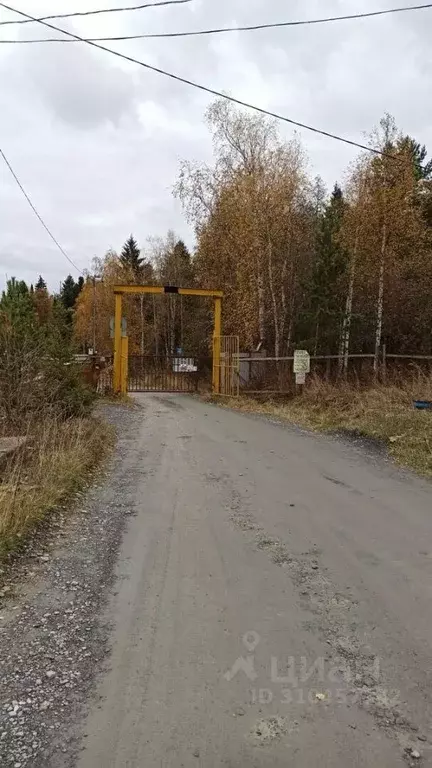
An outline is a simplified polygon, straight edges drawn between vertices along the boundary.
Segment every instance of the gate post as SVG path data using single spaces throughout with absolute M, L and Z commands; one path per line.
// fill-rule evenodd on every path
M 127 395 L 128 375 L 128 337 L 122 337 L 121 342 L 121 394 Z
M 122 310 L 122 293 L 115 293 L 115 309 L 114 332 L 114 350 L 113 385 L 114 393 L 117 394 L 121 393 L 122 386 L 121 377 L 121 358 L 122 336 L 121 326 Z
M 213 348 L 213 394 L 220 394 L 220 369 L 221 347 L 221 319 L 222 301 L 220 297 L 216 297 L 215 300 L 214 325 Z

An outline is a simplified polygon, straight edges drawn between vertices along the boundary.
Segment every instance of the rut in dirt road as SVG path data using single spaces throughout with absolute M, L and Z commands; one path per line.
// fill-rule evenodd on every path
M 118 591 L 110 600 L 107 617 L 113 624 L 111 659 L 97 689 L 102 704 L 93 706 L 85 725 L 85 742 L 78 768 L 153 766 L 360 766 L 432 765 L 430 746 L 432 622 L 428 609 L 432 566 L 431 490 L 427 484 L 401 472 L 378 456 L 367 456 L 353 446 L 205 404 L 192 398 L 143 396 L 144 411 L 137 424 L 137 440 L 145 440 L 148 451 L 142 477 L 135 477 L 135 513 L 124 538 L 117 567 Z

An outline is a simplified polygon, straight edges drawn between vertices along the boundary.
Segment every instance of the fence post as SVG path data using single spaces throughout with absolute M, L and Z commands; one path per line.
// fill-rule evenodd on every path
M 384 384 L 386 383 L 387 375 L 387 359 L 386 348 L 386 344 L 383 344 L 382 349 L 382 380 Z
M 128 337 L 122 337 L 121 342 L 121 394 L 127 394 L 128 380 Z
M 214 318 L 213 352 L 213 394 L 220 394 L 221 372 L 221 319 L 222 301 L 220 297 L 215 297 Z
M 122 330 L 121 326 L 122 314 L 122 294 L 118 292 L 115 295 L 115 311 L 114 334 L 114 359 L 113 382 L 114 393 L 117 394 L 121 392 L 121 358 Z

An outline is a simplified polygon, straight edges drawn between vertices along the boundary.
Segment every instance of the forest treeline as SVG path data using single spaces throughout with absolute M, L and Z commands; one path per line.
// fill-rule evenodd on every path
M 111 250 L 93 263 L 93 273 L 80 282 L 72 301 L 73 333 L 77 349 L 111 354 L 110 320 L 113 315 L 113 286 L 117 283 L 144 283 L 224 290 L 223 325 L 225 335 L 239 335 L 242 350 L 265 349 L 270 356 L 289 356 L 295 348 L 307 348 L 312 354 L 339 355 L 342 370 L 350 353 L 374 354 L 377 365 L 383 344 L 389 353 L 432 355 L 432 161 L 428 161 L 426 148 L 398 129 L 392 117 L 387 114 L 368 139 L 372 152 L 362 152 L 331 191 L 326 189 L 321 179 L 310 174 L 308 160 L 299 138 L 284 140 L 272 120 L 246 113 L 218 99 L 208 110 L 206 120 L 213 139 L 214 162 L 207 166 L 184 160 L 174 190 L 195 233 L 195 246 L 190 249 L 170 231 L 165 237 L 138 244 L 132 234 L 118 252 Z M 212 305 L 210 300 L 169 295 L 125 298 L 124 305 L 132 354 L 167 354 L 180 350 L 188 355 L 211 353 Z
M 320 178 L 310 179 L 306 155 L 298 139 L 282 142 L 274 122 L 233 110 L 228 104 L 218 101 L 209 109 L 208 120 L 213 136 L 215 156 L 214 167 L 198 167 L 185 162 L 176 190 L 195 229 L 197 238 L 196 269 L 203 285 L 217 285 L 225 291 L 224 332 L 240 334 L 242 346 L 255 347 L 260 343 L 275 356 L 291 354 L 293 347 L 304 347 L 314 354 L 378 353 L 383 342 L 391 352 L 431 353 L 432 303 L 432 163 L 426 161 L 426 149 L 399 131 L 391 117 L 386 115 L 369 139 L 374 153 L 362 153 L 348 170 L 345 178 L 328 196 Z
M 171 233 L 163 240 L 151 242 L 141 252 L 132 237 L 120 254 L 111 251 L 94 266 L 103 280 L 96 284 L 98 327 L 97 345 L 104 351 L 110 350 L 109 317 L 112 313 L 112 285 L 116 282 L 148 282 L 223 289 L 225 295 L 223 316 L 224 333 L 239 335 L 241 348 L 252 350 L 261 346 L 274 356 L 288 356 L 295 347 L 307 348 L 313 354 L 340 354 L 342 367 L 347 353 L 379 354 L 383 344 L 393 353 L 432 354 L 432 162 L 427 160 L 426 148 L 399 130 L 387 114 L 370 138 L 371 153 L 362 152 L 330 193 L 321 180 L 310 176 L 306 154 L 298 138 L 283 141 L 274 122 L 237 110 L 223 101 L 217 101 L 208 109 L 207 122 L 213 138 L 214 163 L 206 166 L 184 161 L 173 193 L 180 199 L 197 239 L 192 253 Z M 174 297 L 128 299 L 126 309 L 132 346 L 134 352 L 163 353 L 182 348 L 185 352 L 206 354 L 211 336 L 211 305 L 205 301 Z M 79 343 L 90 340 L 95 287 L 88 280 L 77 302 L 75 330 Z

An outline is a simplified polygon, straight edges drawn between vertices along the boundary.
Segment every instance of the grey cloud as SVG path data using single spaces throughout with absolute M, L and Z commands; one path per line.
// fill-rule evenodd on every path
M 74 45 L 51 47 L 30 47 L 14 51 L 13 62 L 15 67 L 14 80 L 18 80 L 26 90 L 31 90 L 31 97 L 33 102 L 39 97 L 51 113 L 57 118 L 78 127 L 89 129 L 107 121 L 118 125 L 124 116 L 134 114 L 136 91 L 133 75 L 113 65 L 107 54 L 92 50 L 88 46 Z
M 143 244 L 150 235 L 163 235 L 168 228 L 174 228 L 191 242 L 191 233 L 171 192 L 181 158 L 211 161 L 211 142 L 202 118 L 211 97 L 186 86 L 78 44 L 66 46 L 0 48 L 0 82 L 1 142 L 16 170 L 55 235 L 80 266 L 88 267 L 94 254 L 101 255 L 111 245 L 118 248 L 132 230 Z M 180 75 L 286 115 L 362 142 L 385 111 L 393 112 L 400 128 L 432 147 L 432 116 L 427 98 L 432 68 L 431 48 L 432 12 L 425 11 L 368 21 L 190 39 L 141 41 L 112 44 L 117 49 Z M 290 0 L 196 0 L 182 7 L 100 17 L 73 22 L 79 34 L 100 35 L 158 32 L 341 14 L 348 11 L 345 0 Z M 54 285 L 71 269 L 54 248 L 4 169 L 0 166 L 0 276 L 15 262 L 23 277 L 33 280 L 41 270 Z M 311 174 L 321 173 L 329 187 L 342 178 L 346 167 L 358 155 L 355 149 L 301 130 L 300 135 L 310 159 Z M 56 12 L 56 0 L 31 0 L 33 12 Z M 352 0 L 349 12 L 376 10 L 376 0 Z M 281 134 L 290 139 L 295 129 L 282 123 Z M 87 8 L 87 0 L 75 0 L 76 8 Z M 105 0 L 114 7 L 119 0 Z

